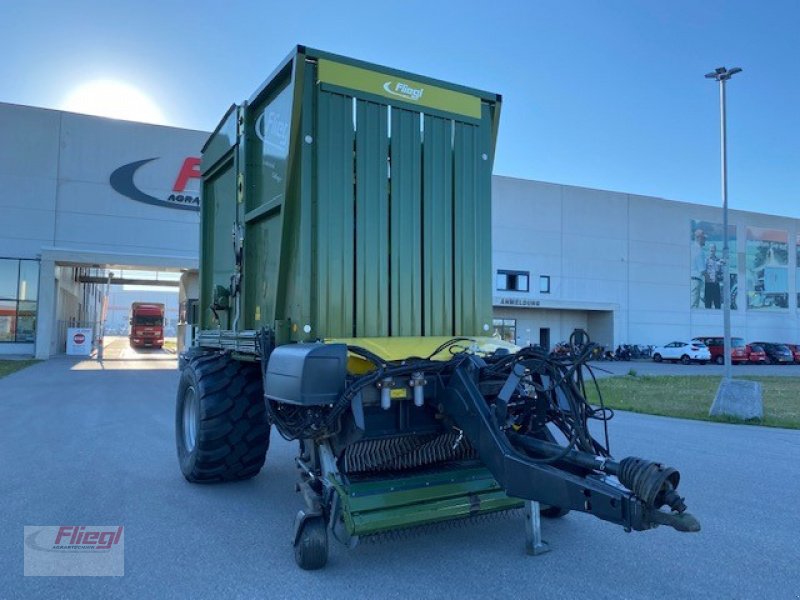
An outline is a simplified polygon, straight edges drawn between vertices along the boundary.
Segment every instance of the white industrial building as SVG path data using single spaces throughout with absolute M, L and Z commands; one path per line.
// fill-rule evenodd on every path
M 705 249 L 715 245 L 719 257 L 722 253 L 722 208 L 643 196 L 495 176 L 493 180 L 493 262 L 497 278 L 494 295 L 496 326 L 514 327 L 513 335 L 520 343 L 558 342 L 567 339 L 575 328 L 585 329 L 592 339 L 610 347 L 621 343 L 658 344 L 699 336 L 722 335 L 722 310 L 692 295 L 700 273 L 691 262 L 697 259 L 693 237 L 697 230 L 705 231 Z M 797 343 L 800 338 L 798 315 L 798 219 L 734 210 L 729 210 L 729 239 L 734 300 L 731 312 L 732 334 L 746 339 Z M 510 290 L 506 273 L 516 273 L 519 291 Z
M 66 326 L 97 321 L 98 300 L 109 272 L 132 269 L 179 271 L 198 267 L 199 217 L 198 157 L 208 133 L 0 103 L 0 320 L 0 354 L 25 354 L 43 358 L 63 352 Z M 495 331 L 521 343 L 556 344 L 578 327 L 605 346 L 626 343 L 656 344 L 699 335 L 716 335 L 722 332 L 722 312 L 714 298 L 722 273 L 711 246 L 721 255 L 721 209 L 703 205 L 497 176 L 493 179 L 493 247 Z M 798 223 L 796 219 L 731 210 L 732 280 L 736 286 L 732 315 L 732 334 L 751 339 L 800 342 L 798 314 Z
M 103 279 L 110 269 L 177 270 L 198 268 L 199 187 L 196 164 L 207 133 L 94 117 L 38 108 L 0 103 L 0 254 L 0 354 L 29 354 L 43 359 L 65 350 L 65 328 L 96 322 Z

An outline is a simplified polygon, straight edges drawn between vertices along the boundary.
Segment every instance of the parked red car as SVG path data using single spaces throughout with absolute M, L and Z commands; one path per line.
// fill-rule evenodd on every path
M 750 363 L 759 364 L 767 364 L 767 356 L 765 350 L 760 345 L 754 344 L 750 344 L 745 347 L 747 348 L 748 360 Z
M 704 337 L 693 337 L 693 341 L 703 342 L 709 349 L 712 362 L 720 365 L 724 364 L 724 338 L 720 336 Z M 731 337 L 731 358 L 732 364 L 742 364 L 748 362 L 748 353 L 743 338 L 737 337 Z
M 800 364 L 800 345 L 794 344 L 783 344 L 790 349 L 793 355 L 794 363 L 796 364 Z

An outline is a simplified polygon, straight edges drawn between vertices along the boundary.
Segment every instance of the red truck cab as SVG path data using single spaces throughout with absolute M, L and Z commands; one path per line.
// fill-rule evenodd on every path
M 153 347 L 162 349 L 164 341 L 164 323 L 165 305 L 160 303 L 154 303 L 134 302 L 131 307 L 130 328 L 129 342 L 132 348 Z

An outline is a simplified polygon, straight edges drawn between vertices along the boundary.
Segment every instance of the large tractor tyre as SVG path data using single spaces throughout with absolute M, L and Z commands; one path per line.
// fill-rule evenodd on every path
M 182 372 L 177 394 L 175 427 L 178 458 L 183 475 L 188 481 L 204 483 L 244 480 L 257 475 L 263 466 L 269 445 L 270 429 L 263 392 L 260 370 L 257 364 L 235 360 L 226 354 L 207 354 L 193 358 Z
M 178 358 L 178 368 L 181 372 L 186 368 L 193 358 L 195 358 L 204 355 L 205 353 L 202 349 L 196 346 L 191 346 L 179 353 Z

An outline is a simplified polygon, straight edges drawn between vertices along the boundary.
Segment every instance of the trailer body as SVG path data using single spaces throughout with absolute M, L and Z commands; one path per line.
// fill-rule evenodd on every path
M 500 104 L 500 96 L 305 48 L 299 46 L 247 102 L 231 108 L 203 150 L 201 168 L 203 176 L 201 295 L 202 329 L 251 331 L 266 327 L 274 330 L 278 343 L 336 338 L 486 335 L 491 321 L 491 174 Z M 232 280 L 241 290 L 237 306 L 225 307 Z
M 611 412 L 586 402 L 582 370 L 591 346 L 559 359 L 488 336 L 492 317 L 491 236 L 491 176 L 501 99 L 500 95 L 298 46 L 245 103 L 231 106 L 203 149 L 199 323 L 194 346 L 183 353 L 176 411 L 176 442 L 182 473 L 191 482 L 240 480 L 255 476 L 263 466 L 272 429 L 299 444 L 297 463 L 305 507 L 296 516 L 294 541 L 297 564 L 310 570 L 326 564 L 328 532 L 344 543 L 405 528 L 509 511 L 528 501 L 542 502 L 551 517 L 577 510 L 637 531 L 665 524 L 686 532 L 700 529 L 676 491 L 680 477 L 675 469 L 629 456 L 618 463 L 588 429 L 589 419 L 609 420 Z

